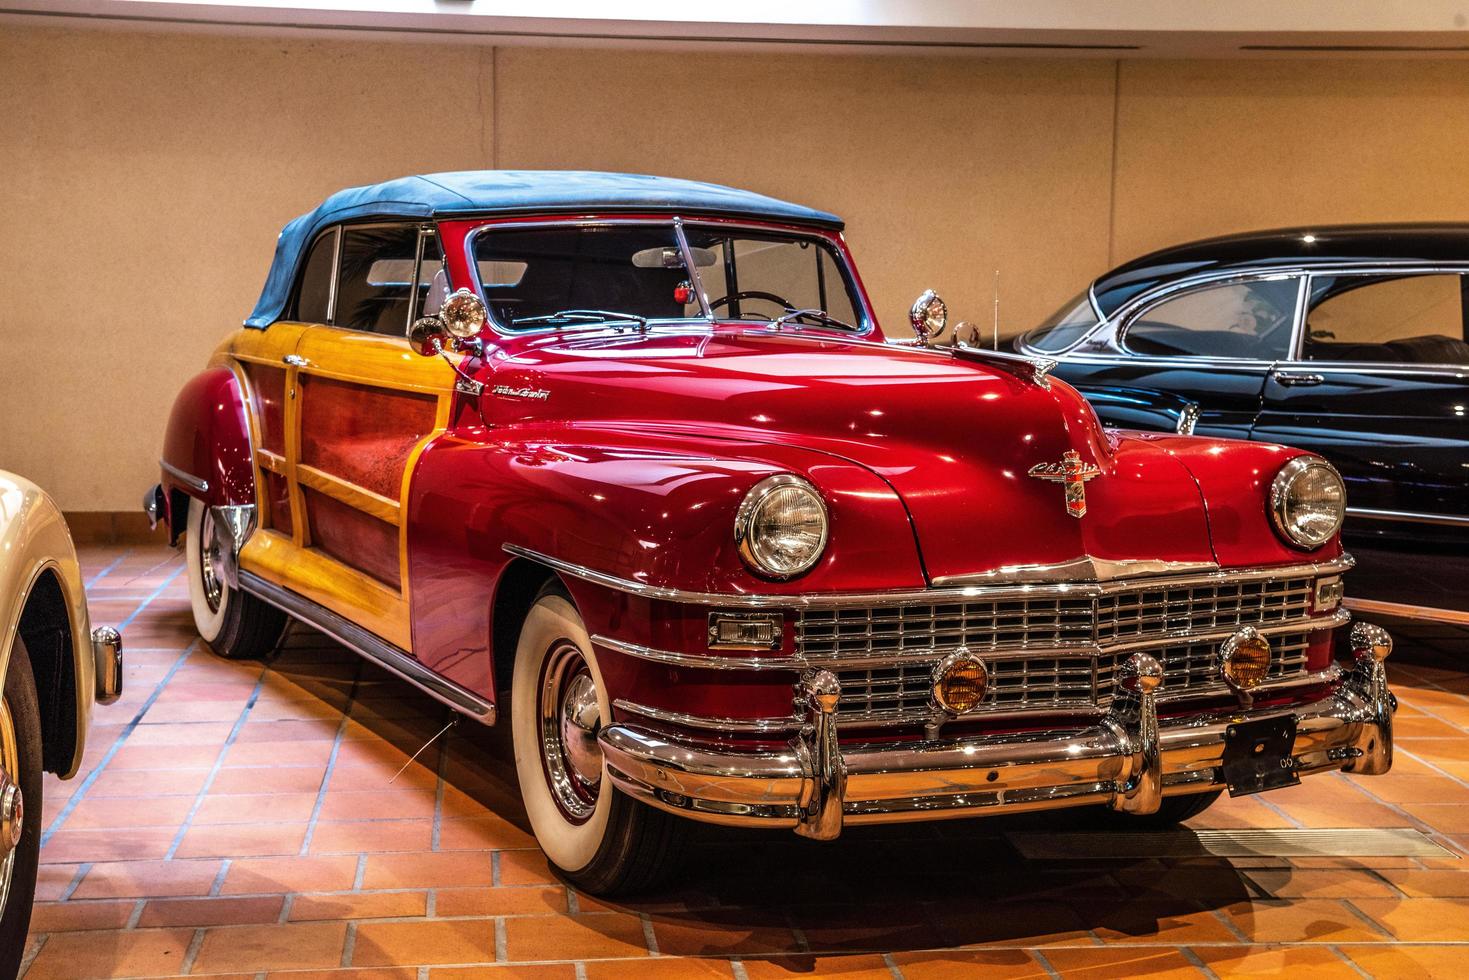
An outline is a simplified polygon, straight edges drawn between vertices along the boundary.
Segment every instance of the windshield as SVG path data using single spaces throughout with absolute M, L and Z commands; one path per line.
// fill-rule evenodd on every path
M 677 228 L 672 224 L 619 224 L 484 229 L 472 239 L 475 264 L 486 303 L 498 327 L 511 331 L 654 321 L 745 319 L 803 327 L 859 327 L 865 324 L 843 261 L 829 241 L 797 234 L 733 231 L 695 224 L 684 228 L 696 268 L 691 275 Z M 699 295 L 700 284 L 710 307 L 708 313 Z
M 1074 345 L 1099 322 L 1091 302 L 1088 290 L 1075 297 L 1040 325 L 1024 336 L 1023 341 L 1029 346 L 1048 353 L 1061 352 Z
M 860 307 L 845 273 L 845 266 L 828 241 L 788 235 L 725 230 L 716 227 L 692 225 L 684 229 L 699 265 L 698 273 L 715 317 L 769 321 L 800 310 L 819 310 L 850 328 L 861 327 Z

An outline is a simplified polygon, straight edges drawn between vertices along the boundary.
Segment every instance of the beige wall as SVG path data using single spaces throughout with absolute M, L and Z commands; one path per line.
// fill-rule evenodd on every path
M 997 268 L 1003 331 L 1012 334 L 1050 311 L 1110 263 L 1172 241 L 1249 227 L 1334 220 L 1463 219 L 1469 216 L 1469 182 L 1457 177 L 1469 133 L 1469 64 L 1462 62 L 1138 62 L 759 56 L 263 39 L 15 28 L 0 30 L 0 216 L 0 463 L 48 486 L 67 510 L 130 510 L 151 481 L 172 394 L 254 303 L 280 225 L 336 188 L 413 172 L 495 166 L 633 170 L 723 182 L 834 210 L 849 218 L 849 237 L 884 324 L 899 333 L 910 298 L 929 285 L 944 293 L 953 311 L 989 326 Z

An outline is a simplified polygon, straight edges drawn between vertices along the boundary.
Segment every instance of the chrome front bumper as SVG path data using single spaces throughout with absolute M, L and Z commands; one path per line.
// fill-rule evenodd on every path
M 835 839 L 844 824 L 883 823 L 1101 804 L 1135 814 L 1155 813 L 1163 796 L 1203 791 L 1224 785 L 1221 769 L 1227 731 L 1240 722 L 1294 715 L 1297 729 L 1290 757 L 1298 774 L 1340 769 L 1361 774 L 1385 774 L 1392 764 L 1392 701 L 1382 660 L 1391 648 L 1383 633 L 1357 643 L 1356 664 L 1330 695 L 1312 703 L 1281 708 L 1209 712 L 1157 722 L 1157 690 L 1139 684 L 1095 726 L 1084 730 L 840 747 L 836 737 L 834 676 L 822 670 L 807 677 L 801 686 L 811 721 L 783 751 L 741 753 L 703 742 L 677 740 L 633 724 L 613 724 L 599 736 L 610 776 L 619 789 L 656 807 L 711 823 L 789 828 L 816 839 Z

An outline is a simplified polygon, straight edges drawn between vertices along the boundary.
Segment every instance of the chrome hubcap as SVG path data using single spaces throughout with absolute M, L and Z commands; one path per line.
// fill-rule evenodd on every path
M 218 575 L 217 569 L 221 558 L 212 514 L 206 509 L 201 522 L 200 535 L 200 561 L 201 577 L 205 598 L 211 612 L 218 612 L 222 598 L 223 584 Z
M 543 767 L 551 793 L 563 815 L 574 824 L 588 820 L 595 808 L 601 784 L 603 759 L 597 739 L 601 721 L 596 687 L 579 647 L 563 639 L 549 652 L 543 668 L 539 696 L 538 715 Z
M 0 910 L 4 909 L 13 877 L 16 853 L 24 828 L 24 811 L 22 791 L 17 781 L 20 775 L 19 745 L 8 702 L 0 697 Z

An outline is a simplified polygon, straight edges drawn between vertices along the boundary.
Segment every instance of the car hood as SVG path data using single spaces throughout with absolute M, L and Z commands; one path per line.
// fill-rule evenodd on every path
M 1093 563 L 1148 561 L 1160 569 L 1214 562 L 1204 501 L 1191 473 L 1177 458 L 1155 445 L 1105 430 L 1078 392 L 1061 382 L 1037 383 L 1026 370 L 982 358 L 872 343 L 814 331 L 784 333 L 730 327 L 694 333 L 585 333 L 524 338 L 491 353 L 482 406 L 487 421 L 497 426 L 536 421 L 753 439 L 827 453 L 866 467 L 890 484 L 908 509 L 928 580 L 947 585 L 995 573 L 1024 578 L 1027 566 L 1081 562 L 1073 577 L 1086 578 Z M 1083 483 L 1086 512 L 1080 518 L 1069 512 L 1063 484 L 1031 475 L 1036 466 L 1061 465 L 1069 452 L 1097 472 Z

